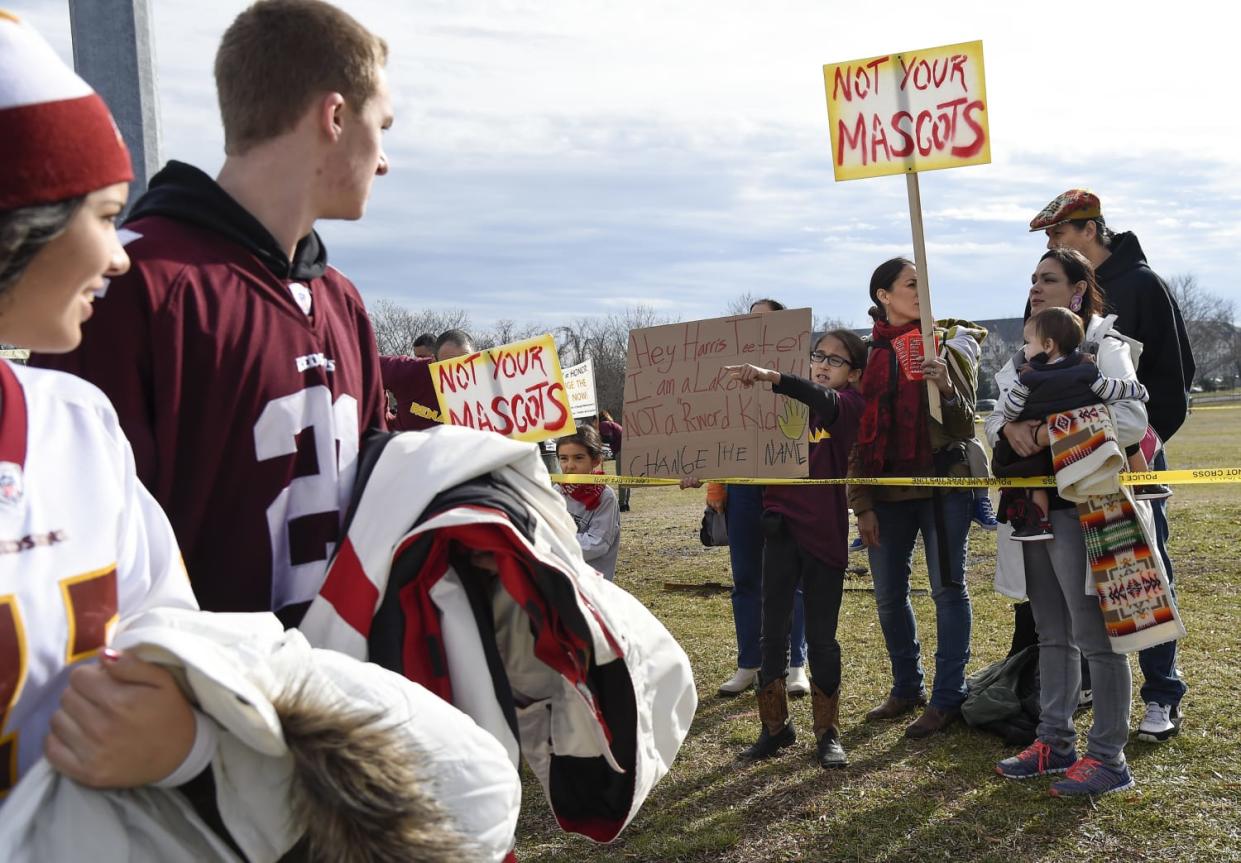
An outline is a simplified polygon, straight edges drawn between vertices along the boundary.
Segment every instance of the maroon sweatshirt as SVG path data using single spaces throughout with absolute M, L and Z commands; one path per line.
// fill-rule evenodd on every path
M 440 424 L 438 401 L 430 372 L 431 359 L 405 356 L 380 356 L 380 365 L 384 388 L 391 391 L 396 401 L 396 418 L 389 426 L 396 431 L 421 431 Z
M 134 450 L 139 476 L 170 517 L 200 606 L 213 611 L 261 611 L 297 608 L 317 593 L 350 496 L 360 440 L 367 428 L 383 428 L 384 400 L 373 331 L 357 290 L 343 274 L 328 266 L 323 246 L 313 232 L 300 241 L 292 262 L 262 225 L 203 172 L 174 161 L 152 179 L 149 191 L 138 201 L 122 236 L 132 263 L 128 274 L 111 280 L 76 352 L 38 357 L 35 364 L 76 373 L 100 387 L 113 401 Z
M 852 388 L 836 391 L 796 376 L 782 374 L 780 382 L 773 386 L 773 391 L 806 403 L 810 409 L 808 456 L 810 478 L 843 478 L 847 475 L 848 460 L 865 403 L 860 393 Z M 848 509 L 845 485 L 765 486 L 763 500 L 764 508 L 782 514 L 797 545 L 834 569 L 846 569 L 848 560 Z

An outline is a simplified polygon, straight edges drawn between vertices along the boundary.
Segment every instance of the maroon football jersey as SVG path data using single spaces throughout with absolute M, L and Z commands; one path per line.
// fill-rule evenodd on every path
M 396 401 L 395 420 L 389 423 L 389 428 L 396 431 L 422 431 L 441 423 L 437 398 L 430 372 L 431 359 L 403 356 L 380 356 L 380 366 L 384 387 L 392 393 Z
M 134 449 L 139 475 L 170 517 L 201 607 L 216 611 L 267 611 L 309 601 L 318 590 L 350 496 L 361 435 L 369 427 L 383 428 L 384 404 L 373 332 L 357 289 L 337 270 L 319 265 L 317 278 L 281 278 L 248 246 L 212 229 L 162 215 L 147 215 L 127 224 L 123 237 L 133 265 L 127 275 L 112 280 L 89 322 L 81 348 L 68 355 L 38 357 L 38 363 L 76 373 L 95 383 L 111 398 Z M 308 291 L 311 313 L 302 311 Z

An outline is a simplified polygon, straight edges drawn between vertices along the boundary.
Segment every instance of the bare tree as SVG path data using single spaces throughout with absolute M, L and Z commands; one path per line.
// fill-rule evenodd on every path
M 630 331 L 673 322 L 673 318 L 660 314 L 651 306 L 639 305 L 602 317 L 580 317 L 558 326 L 546 326 L 539 323 L 518 324 L 510 319 L 499 319 L 488 329 L 472 329 L 469 314 L 463 310 L 434 311 L 430 310 L 413 311 L 388 300 L 378 300 L 370 305 L 370 315 L 380 353 L 386 355 L 411 354 L 416 336 L 427 332 L 436 335 L 450 328 L 459 328 L 471 333 L 478 348 L 488 348 L 548 333 L 554 336 L 562 365 L 576 365 L 589 357 L 594 363 L 598 404 L 616 416 L 622 416 L 624 379 Z
M 574 365 L 591 358 L 594 370 L 597 400 L 600 408 L 620 418 L 623 404 L 624 380 L 630 331 L 672 322 L 672 318 L 657 313 L 651 306 L 638 305 L 604 317 L 578 318 L 553 330 L 563 365 Z
M 414 342 L 418 336 L 427 333 L 437 336 L 445 330 L 456 328 L 470 331 L 470 318 L 468 313 L 461 309 L 438 311 L 427 309 L 415 312 L 389 300 L 381 299 L 367 305 L 380 355 L 412 355 Z
M 815 332 L 821 333 L 833 330 L 840 329 L 851 330 L 855 329 L 852 323 L 829 315 L 826 315 L 813 324 L 812 329 Z
M 528 323 L 520 326 L 510 319 L 500 319 L 495 322 L 491 329 L 473 333 L 476 347 L 480 348 L 488 348 L 532 338 L 551 332 L 548 328 L 538 323 Z
M 740 315 L 749 313 L 753 304 L 761 298 L 751 292 L 746 291 L 726 304 L 724 315 Z
M 1213 293 L 1202 286 L 1194 274 L 1178 274 L 1169 279 L 1168 287 L 1182 314 L 1197 368 L 1198 382 L 1206 386 L 1214 386 L 1216 378 L 1231 378 L 1241 373 L 1241 342 L 1235 322 L 1236 308 L 1233 301 Z

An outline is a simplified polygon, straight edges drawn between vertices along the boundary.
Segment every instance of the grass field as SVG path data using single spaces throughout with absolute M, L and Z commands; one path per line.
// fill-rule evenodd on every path
M 1138 787 L 1091 803 L 1048 798 L 1046 781 L 1006 782 L 992 773 L 993 762 L 1012 753 L 1000 739 L 959 725 L 924 742 L 904 739 L 904 722 L 863 724 L 860 717 L 886 694 L 891 677 L 867 574 L 849 578 L 838 630 L 844 658 L 841 715 L 850 767 L 829 773 L 813 765 L 809 699 L 791 703 L 799 743 L 774 759 L 750 766 L 735 757 L 759 732 L 754 695 L 723 701 L 714 691 L 735 667 L 735 641 L 727 592 L 667 592 L 664 582 L 730 582 L 727 549 L 705 549 L 696 541 L 702 492 L 657 488 L 636 488 L 624 524 L 617 578 L 665 623 L 691 657 L 701 703 L 693 727 L 675 764 L 621 838 L 608 847 L 560 832 L 535 781 L 527 773 L 517 855 L 523 863 L 603 861 L 996 861 L 1241 861 L 1241 485 L 1180 486 L 1170 503 L 1171 549 L 1187 636 L 1179 664 L 1190 686 L 1181 735 L 1161 747 L 1132 740 L 1126 750 Z M 974 610 L 973 656 L 967 671 L 974 671 L 1006 654 L 1012 627 L 1011 601 L 992 591 L 995 535 L 973 529 L 967 573 Z M 1173 467 L 1241 466 L 1241 410 L 1195 411 L 1169 449 Z M 934 615 L 930 596 L 914 596 L 925 665 L 933 669 Z M 1135 690 L 1141 677 L 1135 661 L 1134 727 L 1142 714 Z M 915 587 L 926 587 L 925 567 L 915 565 Z M 1083 736 L 1090 713 L 1078 718 Z

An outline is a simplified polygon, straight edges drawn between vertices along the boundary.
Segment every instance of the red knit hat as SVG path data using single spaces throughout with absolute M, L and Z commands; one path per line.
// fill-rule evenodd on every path
M 42 37 L 12 14 L 0 8 L 0 131 L 0 211 L 74 198 L 133 178 L 129 153 L 103 100 L 58 57 Z

